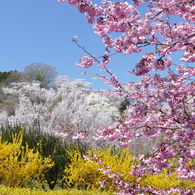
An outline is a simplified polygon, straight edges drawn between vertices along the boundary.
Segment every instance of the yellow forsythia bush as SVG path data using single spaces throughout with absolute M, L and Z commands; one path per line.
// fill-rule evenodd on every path
M 119 172 L 124 175 L 124 179 L 129 181 L 129 182 L 133 184 L 136 180 L 133 176 L 128 173 L 130 173 L 130 168 L 132 165 L 133 161 L 133 157 L 128 149 L 124 149 L 120 151 L 119 150 L 115 151 L 113 149 L 109 148 L 105 150 L 90 150 L 87 152 L 87 156 L 96 156 L 96 158 L 102 163 L 94 163 L 84 159 L 80 152 L 76 150 L 71 150 L 69 151 L 70 161 L 71 161 L 68 167 L 66 167 L 64 171 L 65 173 L 64 179 L 68 186 L 71 187 L 73 186 L 80 189 L 84 188 L 85 189 L 99 190 L 102 189 L 100 182 L 105 180 L 106 186 L 106 190 L 110 192 L 116 191 L 115 187 L 114 186 L 114 182 L 106 175 L 102 172 L 105 170 L 105 167 L 109 166 L 115 174 Z
M 169 174 L 170 169 L 166 168 L 168 169 L 163 169 L 163 171 L 159 174 L 153 175 L 147 174 L 141 177 L 143 178 L 138 182 L 143 186 L 150 186 L 157 189 L 168 189 L 178 187 L 182 189 L 189 190 L 191 190 L 195 188 L 195 181 L 189 180 L 182 180 L 178 178 L 176 173 L 172 170 L 170 171 L 174 173 Z M 170 162 L 171 163 L 175 165 L 178 164 L 178 160 L 177 158 L 173 158 L 169 160 Z M 194 164 L 193 160 L 190 160 L 189 163 L 190 165 Z
M 91 163 L 83 159 L 82 155 L 81 154 L 78 150 L 69 150 L 68 152 L 70 159 L 71 162 L 70 162 L 69 166 L 65 167 L 64 173 L 65 172 L 64 180 L 67 186 L 71 187 L 75 187 L 79 189 L 99 189 L 100 187 L 99 181 L 101 181 L 104 177 L 104 176 L 98 169 L 98 165 L 94 163 Z
M 150 186 L 157 189 L 163 189 L 167 190 L 171 188 L 177 187 L 186 189 L 190 190 L 195 188 L 195 182 L 190 180 L 182 180 L 178 178 L 177 177 L 176 173 L 174 173 L 167 175 L 167 169 L 164 169 L 162 173 L 156 175 L 152 175 L 148 174 L 144 175 L 140 181 L 139 180 L 139 184 L 141 184 L 141 186 Z
M 94 157 L 87 160 L 85 160 L 79 152 L 75 150 L 69 151 L 70 159 L 71 161 L 68 167 L 66 167 L 64 171 L 65 173 L 64 179 L 69 186 L 69 187 L 74 186 L 72 187 L 80 188 L 93 189 L 100 190 L 101 188 L 100 182 L 105 180 L 105 189 L 110 192 L 117 191 L 114 185 L 114 178 L 107 178 L 109 177 L 103 173 L 108 167 L 111 171 L 110 174 L 114 173 L 115 174 L 120 173 L 121 174 L 120 178 L 124 181 L 128 183 L 133 185 L 146 186 L 150 186 L 156 189 L 165 189 L 163 190 L 169 189 L 173 187 L 179 187 L 185 189 L 191 189 L 195 188 L 195 181 L 185 180 L 178 179 L 176 173 L 171 174 L 167 175 L 168 169 L 164 169 L 162 173 L 155 175 L 146 174 L 140 178 L 133 177 L 130 173 L 132 167 L 135 163 L 133 159 L 134 157 L 128 149 L 120 149 L 114 151 L 109 148 L 105 150 L 89 150 L 86 155 L 90 157 Z
M 0 184 L 2 184 L 9 187 L 24 186 L 27 182 L 28 181 L 32 179 L 36 179 L 36 180 L 40 179 L 45 169 L 52 167 L 54 165 L 50 157 L 45 158 L 41 156 L 38 150 L 42 147 L 40 146 L 39 145 L 37 149 L 29 149 L 29 145 L 28 147 L 27 143 L 25 147 L 22 146 L 22 139 L 23 135 L 22 131 L 18 134 L 16 134 L 12 136 L 12 143 L 0 141 Z

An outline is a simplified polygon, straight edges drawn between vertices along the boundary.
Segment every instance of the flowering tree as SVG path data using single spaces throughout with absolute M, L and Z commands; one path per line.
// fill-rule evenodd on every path
M 22 82 L 24 83 L 14 83 L 12 88 L 3 88 L 4 92 L 9 94 L 13 94 L 19 98 L 19 102 L 15 107 L 15 114 L 10 116 L 7 116 L 6 120 L 2 121 L 2 125 L 7 125 L 5 124 L 14 125 L 23 125 L 29 128 L 33 127 L 40 130 L 46 131 L 50 115 L 49 111 L 56 100 L 58 96 L 58 95 L 55 90 L 51 89 L 53 88 L 48 89 L 42 88 L 40 87 L 40 83 L 36 82 L 32 83 Z
M 67 134 L 74 134 L 73 138 L 85 138 L 85 136 L 89 136 L 87 140 L 92 143 L 90 138 L 94 133 L 97 129 L 101 128 L 104 124 L 114 124 L 114 118 L 119 117 L 119 112 L 117 107 L 110 105 L 108 99 L 104 98 L 99 95 L 95 93 L 90 91 L 90 84 L 79 79 L 72 81 L 65 77 L 59 77 L 56 82 L 58 88 L 58 92 L 62 94 L 61 95 L 62 100 L 56 105 L 52 112 L 51 116 L 51 120 L 55 130 L 59 130 Z
M 119 113 L 118 108 L 109 104 L 109 100 L 91 91 L 91 84 L 80 79 L 71 81 L 68 77 L 64 76 L 56 78 L 55 83 L 55 88 L 50 88 L 48 89 L 40 87 L 40 83 L 35 82 L 33 83 L 15 83 L 12 88 L 4 88 L 4 92 L 17 95 L 19 98 L 19 103 L 15 107 L 15 114 L 9 116 L 3 109 L 0 115 L 0 125 L 6 126 L 7 125 L 21 125 L 28 129 L 34 128 L 40 131 L 54 134 L 58 136 L 66 137 L 70 134 L 74 139 L 83 138 L 87 135 L 89 136 L 88 143 L 90 143 L 90 137 L 93 136 L 95 131 L 105 125 L 110 125 L 114 123 L 114 119 L 119 117 Z
M 126 112 L 116 125 L 112 126 L 106 126 L 99 131 L 95 137 L 97 140 L 102 139 L 111 141 L 116 139 L 119 145 L 126 148 L 133 140 L 143 136 L 153 139 L 159 136 L 164 136 L 162 140 L 155 149 L 149 155 L 139 157 L 139 162 L 131 173 L 135 176 L 147 173 L 156 174 L 161 172 L 163 168 L 172 168 L 177 174 L 179 178 L 186 179 L 195 180 L 195 166 L 194 162 L 195 154 L 195 95 L 195 83 L 194 85 L 195 68 L 193 63 L 195 60 L 195 29 L 194 25 L 195 17 L 195 0 L 132 0 L 132 5 L 126 1 L 121 2 L 103 1 L 101 6 L 94 4 L 89 0 L 58 0 L 61 2 L 67 2 L 78 8 L 79 12 L 84 13 L 88 22 L 93 25 L 94 32 L 101 38 L 105 46 L 106 51 L 101 60 L 97 58 L 80 46 L 77 41 L 77 36 L 72 40 L 85 51 L 89 55 L 83 57 L 76 65 L 87 68 L 95 64 L 101 67 L 102 71 L 107 72 L 108 76 L 101 76 L 100 78 L 113 87 L 127 99 L 133 102 L 128 108 Z M 138 83 L 130 82 L 124 86 L 107 67 L 112 55 L 122 53 L 128 55 L 141 52 L 142 56 L 129 73 L 142 77 Z M 178 160 L 174 163 L 170 163 L 170 159 L 175 157 Z M 143 7 L 146 12 L 140 14 L 138 10 Z

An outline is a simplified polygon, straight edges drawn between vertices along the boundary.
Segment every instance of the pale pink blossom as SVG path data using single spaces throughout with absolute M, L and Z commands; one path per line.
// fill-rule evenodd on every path
M 95 62 L 93 58 L 87 56 L 83 56 L 82 59 L 80 59 L 78 63 L 75 64 L 80 67 L 88 68 L 94 65 Z

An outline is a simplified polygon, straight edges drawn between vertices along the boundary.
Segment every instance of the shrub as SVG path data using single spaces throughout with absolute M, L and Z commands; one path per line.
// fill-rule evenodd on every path
M 128 148 L 122 149 L 118 149 L 108 148 L 105 150 L 89 150 L 86 154 L 80 155 L 82 154 L 75 150 L 69 151 L 70 159 L 70 163 L 68 167 L 66 167 L 64 171 L 65 173 L 64 179 L 67 183 L 69 187 L 72 187 L 97 190 L 104 189 L 109 192 L 114 192 L 129 191 L 126 189 L 131 187 L 140 189 L 154 189 L 160 193 L 164 193 L 169 190 L 173 189 L 190 190 L 195 189 L 195 182 L 190 180 L 186 180 L 184 181 L 178 178 L 176 173 L 172 169 L 173 173 L 168 173 L 171 171 L 168 169 L 164 169 L 162 173 L 154 175 L 146 174 L 142 176 L 137 176 L 135 177 L 131 175 L 131 171 L 133 167 L 138 161 L 135 161 L 133 156 Z
M 54 163 L 54 166 L 53 166 L 45 171 L 45 178 L 51 190 L 52 189 L 56 186 L 57 179 L 60 179 L 64 169 L 64 166 L 68 163 L 68 159 L 66 149 L 66 145 L 69 145 L 62 141 L 62 139 L 51 134 L 48 134 L 40 131 L 36 129 L 30 129 L 28 130 L 24 129 L 22 144 L 24 147 L 27 142 L 29 148 L 33 149 L 38 149 L 37 143 L 40 142 L 42 147 L 40 153 L 44 158 L 50 157 Z M 21 128 L 21 127 L 18 126 L 12 127 L 9 126 L 5 128 L 1 127 L 2 140 L 11 142 L 13 133 L 19 133 Z
M 36 129 L 31 128 L 30 130 L 24 129 L 22 144 L 24 147 L 26 143 L 28 144 L 29 148 L 33 149 L 34 148 L 38 149 L 37 144 L 39 142 L 41 142 L 41 146 L 42 146 L 40 153 L 43 157 L 50 157 L 54 163 L 54 166 L 53 166 L 45 171 L 45 179 L 50 189 L 54 189 L 55 185 L 56 187 L 57 180 L 61 180 L 64 172 L 64 167 L 70 162 L 68 153 L 67 152 L 70 148 L 74 148 L 78 147 L 79 151 L 84 151 L 86 150 L 86 146 L 78 141 L 74 143 L 69 143 L 62 138 L 56 136 L 52 134 L 45 133 Z M 1 130 L 2 140 L 10 142 L 12 141 L 12 134 L 19 133 L 21 128 L 20 126 L 16 126 L 12 127 L 10 126 L 5 127 L 7 128 L 3 127 L 0 130 Z M 63 188 L 64 186 L 63 181 L 61 185 Z M 44 188 L 45 185 L 41 186 Z
M 98 169 L 98 166 L 83 159 L 82 154 L 77 150 L 76 150 L 73 149 L 68 151 L 69 156 L 70 160 L 70 164 L 66 167 L 65 168 L 64 172 L 65 172 L 64 178 L 63 178 L 65 182 L 68 187 L 75 187 L 79 189 L 99 189 L 100 185 L 99 185 L 98 181 L 102 179 L 103 176 Z
M 81 153 L 76 150 L 70 150 L 69 153 L 70 159 L 70 163 L 68 167 L 66 167 L 64 171 L 65 173 L 64 179 L 69 187 L 73 186 L 80 189 L 84 188 L 85 189 L 89 189 L 98 190 L 102 189 L 101 183 L 103 180 L 106 184 L 105 190 L 112 192 L 117 190 L 114 186 L 114 183 L 104 172 L 107 166 L 112 167 L 113 172 L 129 173 L 133 161 L 133 157 L 130 153 L 128 149 L 124 149 L 119 152 L 119 149 L 115 150 L 112 148 L 107 148 L 106 150 L 100 149 L 102 150 L 89 150 L 86 155 L 82 155 Z M 130 182 L 135 183 L 135 179 L 132 175 L 126 174 L 124 179 L 128 179 Z
M 37 147 L 39 149 L 30 149 L 28 145 L 22 146 L 22 141 L 23 133 L 22 131 L 18 134 L 13 134 L 12 139 L 12 143 L 5 141 L 0 140 L 0 179 L 1 177 L 0 183 L 5 185 L 9 187 L 22 186 L 24 186 L 29 180 L 34 179 L 39 180 L 43 178 L 43 174 L 46 169 L 51 167 L 54 165 L 51 158 L 49 157 L 44 157 L 40 154 L 39 150 L 41 150 L 41 146 L 38 142 Z
M 147 174 L 143 176 L 141 180 L 140 179 L 139 184 L 141 184 L 141 186 L 150 186 L 155 189 L 161 189 L 168 190 L 172 188 L 179 188 L 187 190 L 190 190 L 195 188 L 195 182 L 190 180 L 186 180 L 184 181 L 178 178 L 176 173 L 168 174 L 168 169 L 164 169 L 162 172 L 162 173 L 154 175 Z

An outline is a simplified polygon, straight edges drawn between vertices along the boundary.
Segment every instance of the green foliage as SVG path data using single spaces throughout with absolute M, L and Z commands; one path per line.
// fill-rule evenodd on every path
M 51 190 L 52 189 L 55 187 L 58 178 L 62 179 L 61 178 L 63 171 L 64 168 L 69 161 L 69 159 L 68 155 L 66 151 L 66 148 L 68 148 L 68 144 L 64 142 L 59 138 L 54 136 L 55 135 L 44 134 L 40 139 L 41 141 L 43 146 L 43 150 L 42 155 L 45 156 L 51 155 L 52 158 L 55 164 L 53 167 L 46 172 L 46 179 Z
M 15 70 L 14 71 L 2 72 L 0 72 L 0 85 L 1 87 L 6 86 L 6 87 L 10 86 L 11 83 L 15 83 L 20 82 L 22 81 L 23 73 L 21 72 L 19 72 Z
M 8 71 L 10 72 L 0 72 L 0 82 L 4 82 L 9 76 L 12 72 L 13 71 Z
M 130 104 L 130 101 L 128 100 L 123 100 L 125 101 L 121 102 L 119 109 L 119 111 L 122 115 L 123 113 L 127 108 Z

